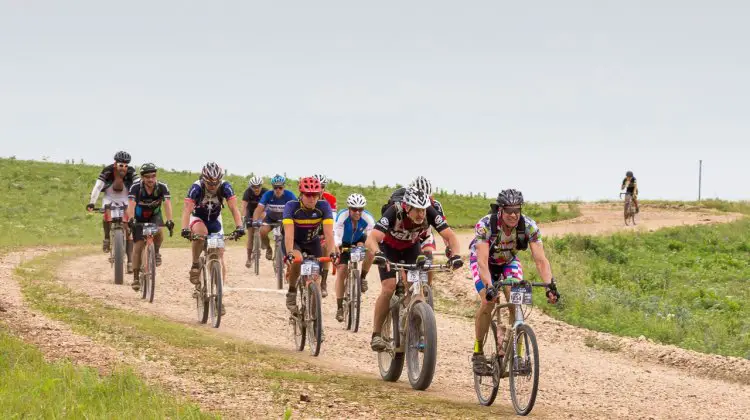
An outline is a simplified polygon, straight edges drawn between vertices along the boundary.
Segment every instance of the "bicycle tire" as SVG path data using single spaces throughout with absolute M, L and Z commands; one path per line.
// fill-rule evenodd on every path
M 359 269 L 353 269 L 350 274 L 351 278 L 350 284 L 351 294 L 351 298 L 349 302 L 349 308 L 350 306 L 348 321 L 352 332 L 357 333 L 359 327 L 361 315 L 361 275 Z
M 146 283 L 147 291 L 144 298 L 147 298 L 149 303 L 153 302 L 155 290 L 156 266 L 156 257 L 155 248 L 152 242 L 148 248 L 148 261 L 150 273 L 148 280 Z
M 524 407 L 518 402 L 517 381 L 517 370 L 514 365 L 515 360 L 509 362 L 509 383 L 511 399 L 516 413 L 520 415 L 526 415 L 530 413 L 533 408 L 538 390 L 539 376 L 539 358 L 538 347 L 535 335 L 532 329 L 529 325 L 523 324 L 517 328 L 513 338 L 517 344 L 522 337 L 528 337 L 528 340 L 523 340 L 527 355 L 530 348 L 533 359 L 533 371 L 531 375 L 532 381 L 532 389 L 527 403 Z M 516 352 L 512 345 L 511 347 L 513 351 L 512 357 L 515 359 Z
M 397 382 L 403 371 L 405 355 L 404 352 L 394 352 L 393 354 L 384 351 L 378 353 L 378 362 L 380 375 L 385 381 L 392 382 Z M 381 332 L 381 335 L 386 342 L 392 342 L 394 349 L 398 347 L 399 334 L 398 308 L 392 308 L 385 318 Z
M 412 388 L 418 390 L 426 390 L 430 385 L 434 376 L 437 357 L 437 330 L 434 313 L 429 305 L 425 302 L 417 302 L 412 307 L 408 315 L 410 325 L 407 327 L 406 352 L 407 375 Z M 423 361 L 419 363 L 419 353 L 423 353 Z M 417 323 L 424 327 L 420 334 Z
M 212 322 L 212 328 L 218 328 L 221 322 L 222 292 L 222 283 L 221 264 L 217 261 L 213 261 L 211 264 L 211 278 L 209 299 L 210 315 Z
M 283 277 L 284 265 L 282 260 L 280 242 L 275 240 L 275 244 L 274 257 L 275 259 L 274 263 L 276 270 L 277 289 L 281 290 L 283 287 Z
M 323 335 L 322 332 L 323 327 L 322 322 L 322 309 L 321 311 L 322 299 L 320 289 L 316 282 L 312 282 L 306 287 L 308 288 L 306 314 L 308 341 L 308 346 L 312 356 L 318 356 L 321 349 Z
M 299 281 L 297 291 L 298 299 L 298 316 L 291 316 L 291 320 L 295 342 L 295 349 L 298 351 L 303 351 L 306 343 L 306 338 L 307 334 L 305 318 L 306 304 L 306 291 L 304 291 L 302 287 L 299 287 Z
M 199 323 L 203 324 L 207 323 L 209 312 L 209 303 L 207 298 L 206 300 L 207 282 L 207 276 L 205 264 L 205 258 L 201 257 L 200 261 L 201 267 L 199 275 L 199 285 L 200 289 L 196 295 L 196 309 Z
M 113 239 L 114 241 L 113 251 L 114 257 L 114 283 L 122 286 L 124 278 L 125 243 L 124 232 L 122 229 L 114 229 Z
M 253 261 L 252 262 L 254 266 L 254 272 L 256 276 L 259 275 L 259 265 L 261 252 L 260 247 L 261 243 L 260 242 L 260 235 L 259 230 L 261 229 L 256 227 L 254 230 L 253 249 L 252 253 L 252 257 Z
M 487 336 L 485 334 L 483 354 L 488 355 L 487 349 L 488 345 L 491 345 L 490 360 L 492 361 L 493 369 L 493 376 L 485 376 L 474 374 L 474 387 L 479 403 L 484 406 L 489 406 L 493 404 L 497 396 L 499 388 L 499 379 L 500 370 L 499 361 L 497 356 L 497 352 L 500 347 L 497 338 L 497 329 L 496 322 L 493 320 L 490 325 Z M 492 381 L 492 387 L 488 395 L 485 397 L 482 393 L 481 389 L 483 380 L 490 377 Z

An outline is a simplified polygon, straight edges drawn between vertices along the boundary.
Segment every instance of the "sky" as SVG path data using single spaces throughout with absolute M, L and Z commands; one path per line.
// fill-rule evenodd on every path
M 72 158 L 92 163 L 111 163 L 115 150 L 129 150 L 136 165 L 150 160 L 160 167 L 198 171 L 207 160 L 214 160 L 234 174 L 285 174 L 295 178 L 321 172 L 345 184 L 395 185 L 424 174 L 438 188 L 492 195 L 505 188 L 520 188 L 528 201 L 617 199 L 624 172 L 634 170 L 643 199 L 697 199 L 699 160 L 703 160 L 703 198 L 749 199 L 750 113 L 750 3 L 738 1 L 541 1 L 537 2 L 459 1 L 360 2 L 342 1 L 133 1 L 125 2 L 0 0 L 0 156 L 61 161 Z

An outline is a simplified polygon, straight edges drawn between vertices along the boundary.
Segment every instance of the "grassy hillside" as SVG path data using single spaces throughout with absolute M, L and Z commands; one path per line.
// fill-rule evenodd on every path
M 51 163 L 0 158 L 0 193 L 4 199 L 0 201 L 0 248 L 41 244 L 70 244 L 93 243 L 101 239 L 101 215 L 88 215 L 84 209 L 101 166 Z M 443 203 L 450 223 L 454 226 L 463 227 L 471 226 L 486 212 L 492 199 L 438 193 L 437 198 Z M 356 191 L 365 195 L 368 200 L 368 210 L 379 217 L 381 205 L 387 201 L 394 187 L 369 187 L 349 186 L 334 182 L 328 188 L 336 196 L 339 203 L 344 203 L 349 194 Z M 179 216 L 182 210 L 182 200 L 192 182 L 198 178 L 198 173 L 161 171 L 158 178 L 168 184 L 173 196 L 177 227 L 180 228 Z M 545 206 L 529 204 L 524 211 L 540 222 L 565 219 L 577 216 L 579 212 L 575 204 Z M 240 195 L 246 187 L 248 177 L 229 175 L 228 178 Z M 231 229 L 233 223 L 228 211 L 224 211 L 225 226 Z M 174 244 L 185 242 L 176 235 L 168 242 Z M 296 181 L 290 181 L 291 191 L 297 191 Z
M 672 228 L 644 234 L 618 234 L 607 237 L 569 236 L 557 239 L 548 239 L 545 244 L 565 299 L 563 304 L 556 307 L 541 305 L 552 315 L 568 323 L 615 334 L 636 337 L 642 335 L 661 342 L 703 352 L 750 358 L 750 240 L 747 234 L 750 229 L 750 218 L 728 224 Z M 733 209 L 749 213 L 750 207 L 735 205 Z M 535 270 L 528 270 L 532 277 L 536 277 Z M 532 264 L 525 255 L 527 265 Z

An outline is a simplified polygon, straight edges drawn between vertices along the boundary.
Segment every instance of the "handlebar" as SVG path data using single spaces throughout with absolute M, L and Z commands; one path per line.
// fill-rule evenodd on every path
M 331 262 L 333 260 L 329 257 L 312 257 L 308 256 L 303 259 L 298 257 L 297 257 L 292 261 L 295 263 L 301 263 L 304 261 L 308 260 L 312 260 L 317 261 L 323 263 L 327 262 Z
M 188 240 L 192 241 L 197 240 L 207 240 L 209 235 L 192 234 Z M 224 235 L 223 237 L 224 239 L 233 240 L 237 240 L 240 238 L 234 234 L 234 232 L 228 235 Z
M 507 286 L 526 286 L 530 285 L 534 287 L 547 287 L 548 284 L 543 282 L 529 282 L 524 280 L 518 281 L 504 281 L 497 281 L 492 284 L 495 288 Z
M 388 261 L 388 264 L 392 267 L 408 270 L 434 271 L 446 271 L 451 269 L 451 265 L 449 263 L 439 264 L 433 264 L 426 261 L 422 264 L 411 264 L 399 263 Z

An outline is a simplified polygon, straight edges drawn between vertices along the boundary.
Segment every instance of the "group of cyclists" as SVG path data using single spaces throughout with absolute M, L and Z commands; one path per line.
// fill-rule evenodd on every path
M 268 235 L 274 225 L 283 225 L 281 249 L 284 262 L 288 263 L 286 305 L 291 314 L 297 314 L 295 279 L 299 276 L 302 253 L 316 257 L 329 256 L 337 268 L 335 291 L 337 303 L 336 320 L 342 322 L 344 318 L 342 305 L 349 253 L 351 247 L 364 246 L 367 251 L 361 274 L 361 291 L 368 291 L 367 275 L 372 264 L 377 264 L 382 289 L 375 303 L 371 347 L 373 351 L 384 351 L 388 345 L 381 336 L 381 327 L 386 316 L 392 294 L 404 294 L 404 284 L 396 284 L 396 270 L 389 267 L 391 262 L 414 264 L 421 255 L 431 258 L 437 246 L 433 231 L 440 235 L 446 246 L 448 264 L 454 271 L 465 264 L 460 254 L 461 244 L 450 226 L 442 205 L 434 198 L 431 183 L 420 175 L 406 187 L 397 189 L 381 208 L 381 215 L 378 221 L 366 210 L 367 200 L 360 192 L 347 196 L 345 208 L 337 212 L 335 196 L 326 191 L 327 179 L 323 174 L 299 178 L 299 196 L 286 188 L 287 179 L 279 174 L 270 179 L 272 190 L 264 189 L 262 177 L 252 176 L 239 208 L 232 184 L 224 179 L 224 171 L 216 162 L 208 162 L 203 166 L 200 177 L 187 190 L 181 220 L 181 237 L 192 239 L 212 233 L 224 233 L 221 211 L 226 201 L 235 224 L 230 236 L 236 239 L 247 233 L 248 266 L 253 245 L 253 230 L 258 228 L 266 259 L 273 260 L 273 252 Z M 490 325 L 490 315 L 500 293 L 492 284 L 500 279 L 523 280 L 523 267 L 517 257 L 519 251 L 529 249 L 541 278 L 545 284 L 548 302 L 555 303 L 559 297 L 549 262 L 545 256 L 540 230 L 535 221 L 523 214 L 524 197 L 519 190 L 507 189 L 499 193 L 496 201 L 475 225 L 473 239 L 468 246 L 469 269 L 482 302 L 475 316 L 476 337 L 472 359 L 475 372 L 479 374 L 486 368 L 482 342 Z M 128 203 L 125 219 L 132 237 L 127 246 L 128 272 L 133 274 L 132 288 L 138 290 L 139 249 L 143 246 L 143 237 L 138 231 L 139 223 L 154 223 L 173 232 L 174 226 L 170 192 L 166 184 L 157 180 L 158 168 L 152 163 L 143 163 L 137 177 L 129 153 L 120 151 L 115 154 L 113 163 L 102 170 L 93 188 L 87 210 L 93 211 L 99 195 L 104 190 L 104 232 L 103 251 L 109 252 L 109 218 L 106 209 L 113 203 Z M 200 273 L 199 259 L 203 248 L 202 240 L 193 240 L 192 245 L 192 260 L 188 280 L 197 287 Z M 321 295 L 326 298 L 328 266 L 321 266 Z M 163 239 L 161 230 L 154 238 L 157 266 L 161 264 L 159 249 Z M 507 286 L 502 291 L 507 301 L 511 289 Z M 226 280 L 226 270 L 222 254 L 221 261 Z M 634 187 L 635 179 L 625 179 Z M 512 324 L 514 315 L 511 310 L 509 319 Z M 162 217 L 162 203 L 166 219 Z

